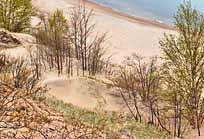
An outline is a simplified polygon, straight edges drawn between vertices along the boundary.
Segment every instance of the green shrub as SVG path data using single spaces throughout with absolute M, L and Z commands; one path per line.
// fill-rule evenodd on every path
M 12 32 L 23 32 L 27 31 L 30 27 L 30 24 L 32 12 L 32 5 L 31 0 L 0 0 L 0 27 L 3 28 L 4 28 Z

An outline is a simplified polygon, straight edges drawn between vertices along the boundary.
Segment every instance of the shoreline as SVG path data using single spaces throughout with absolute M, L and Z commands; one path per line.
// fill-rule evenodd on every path
M 89 0 L 78 0 L 81 2 L 86 2 L 84 3 L 88 5 L 87 6 L 91 8 L 107 14 L 109 14 L 115 17 L 120 18 L 126 20 L 130 22 L 137 23 L 144 25 L 156 27 L 165 29 L 170 30 L 177 31 L 177 29 L 175 27 L 168 25 L 164 23 L 161 23 L 154 21 L 142 18 L 134 16 L 121 12 L 117 11 L 112 8 L 105 6 Z

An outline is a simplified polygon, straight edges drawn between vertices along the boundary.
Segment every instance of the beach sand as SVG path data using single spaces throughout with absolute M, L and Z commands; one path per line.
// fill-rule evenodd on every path
M 160 56 L 161 52 L 158 42 L 162 38 L 164 33 L 171 33 L 175 34 L 176 32 L 174 28 L 166 25 L 151 21 L 139 18 L 132 17 L 125 14 L 114 11 L 109 8 L 104 7 L 96 4 L 92 2 L 86 2 L 87 7 L 93 9 L 94 13 L 93 22 L 96 23 L 96 32 L 108 32 L 107 40 L 105 45 L 107 46 L 108 50 L 107 50 L 109 55 L 113 55 L 112 60 L 115 63 L 119 63 L 122 61 L 123 57 L 131 55 L 132 53 L 136 53 L 143 56 L 147 57 L 156 56 Z M 33 5 L 41 10 L 41 11 L 49 13 L 53 12 L 55 9 L 59 9 L 63 10 L 66 16 L 68 17 L 71 7 L 76 6 L 79 2 L 76 0 L 49 0 L 49 2 L 46 0 L 33 0 Z

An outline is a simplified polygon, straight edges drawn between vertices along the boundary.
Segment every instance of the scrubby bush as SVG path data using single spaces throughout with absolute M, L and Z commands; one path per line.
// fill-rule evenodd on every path
M 23 32 L 27 31 L 30 26 L 30 22 L 32 11 L 32 5 L 31 0 L 0 0 L 0 27 L 8 30 L 14 32 Z
M 46 98 L 46 87 L 41 87 L 35 71 L 29 68 L 27 61 L 23 60 L 15 59 L 10 58 L 4 55 L 0 54 L 0 139 L 20 139 L 24 138 L 35 139 L 46 139 L 50 138 L 71 139 L 92 139 L 94 138 L 99 139 L 103 139 L 103 136 L 110 136 L 109 133 L 103 133 L 102 129 L 97 126 L 88 125 L 81 120 L 82 114 L 77 117 L 73 117 L 70 119 L 66 120 L 67 116 L 61 113 L 62 111 L 56 111 L 51 107 L 47 105 Z M 62 102 L 54 101 L 55 107 L 63 104 Z M 114 139 L 112 133 L 110 139 Z M 63 107 L 69 108 L 67 105 Z

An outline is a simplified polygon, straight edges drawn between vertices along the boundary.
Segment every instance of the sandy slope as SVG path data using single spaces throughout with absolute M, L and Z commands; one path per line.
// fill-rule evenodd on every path
M 44 79 L 43 84 L 46 84 L 49 89 L 50 87 L 50 89 L 49 93 L 53 96 L 57 97 L 56 98 L 80 107 L 82 108 L 86 108 L 92 110 L 99 110 L 101 109 L 109 111 L 113 111 L 124 112 L 124 107 L 122 99 L 113 95 L 114 94 L 112 89 L 108 89 L 103 83 L 97 82 L 94 80 L 83 77 L 73 77 L 68 79 L 66 76 L 62 76 L 58 77 L 55 72 L 50 72 L 45 74 L 44 75 Z
M 127 56 L 134 52 L 135 52 L 144 56 L 152 56 L 160 54 L 160 50 L 158 44 L 158 39 L 161 38 L 164 32 L 171 33 L 176 33 L 172 30 L 168 30 L 164 27 L 160 28 L 162 27 L 155 25 L 154 27 L 150 22 L 143 23 L 139 20 L 131 19 L 121 15 L 99 7 L 92 5 L 88 4 L 88 7 L 94 9 L 94 14 L 95 14 L 93 19 L 96 24 L 96 32 L 108 32 L 108 41 L 105 43 L 108 48 L 108 53 L 113 55 L 113 62 L 117 63 L 121 62 L 124 56 Z M 68 79 L 65 77 L 55 77 L 55 75 L 47 74 L 44 83 L 48 85 L 51 88 L 50 93 L 58 98 L 70 103 L 77 105 L 81 107 L 95 109 L 101 102 L 105 106 L 101 106 L 106 110 L 114 110 L 118 111 L 122 110 L 122 105 L 118 103 L 118 101 L 122 102 L 122 100 L 119 100 L 112 96 L 110 91 L 102 85 L 92 82 L 93 81 L 77 78 L 79 79 Z M 77 4 L 77 0 L 49 0 L 49 2 L 46 0 L 33 0 L 34 6 L 38 8 L 42 11 L 46 13 L 52 12 L 56 9 L 60 9 L 64 11 L 65 15 L 69 18 L 68 16 L 71 8 Z M 95 86 L 95 88 L 92 87 Z
M 123 18 L 119 18 L 108 12 L 103 12 L 99 9 L 94 9 L 95 11 L 94 22 L 98 23 L 97 24 L 96 31 L 108 32 L 108 41 L 106 44 L 109 48 L 109 54 L 114 54 L 113 61 L 117 63 L 122 61 L 122 57 L 127 56 L 134 52 L 135 52 L 144 56 L 152 56 L 161 54 L 158 43 L 159 38 L 163 37 L 163 33 L 175 33 L 175 31 L 170 30 L 156 26 L 149 25 L 140 23 L 136 21 L 132 22 Z M 120 111 L 124 112 L 124 106 L 121 99 L 116 97 L 112 95 L 112 92 L 101 83 L 97 83 L 92 80 L 87 79 L 83 78 L 74 78 L 68 79 L 64 76 L 65 77 L 57 77 L 56 73 L 49 73 L 44 75 L 44 79 L 43 83 L 47 85 L 52 90 L 48 91 L 57 98 L 73 104 L 83 108 L 94 109 L 101 107 L 105 110 L 114 111 Z M 63 9 L 67 16 L 71 7 L 76 3 L 76 0 L 66 0 L 66 2 L 62 0 L 33 0 L 33 4 L 40 9 L 45 12 L 53 12 L 56 8 Z M 23 47 L 18 48 L 6 50 L 6 53 L 10 55 L 15 57 L 25 55 L 27 53 L 27 49 Z M 24 38 L 25 45 L 33 44 L 33 39 L 30 35 L 16 34 L 18 36 L 23 39 Z M 196 129 L 195 131 L 192 131 L 191 136 L 186 138 L 198 139 L 197 135 Z M 202 128 L 202 133 L 204 132 L 204 128 Z M 203 139 L 203 136 L 199 138 L 199 139 Z
M 135 52 L 144 56 L 152 56 L 160 54 L 160 50 L 158 44 L 158 39 L 161 38 L 164 32 L 170 33 L 175 33 L 174 31 L 165 29 L 164 27 L 162 28 L 159 26 L 154 26 L 148 22 L 146 23 L 142 23 L 139 21 L 131 18 L 127 20 L 127 18 L 113 12 L 110 12 L 105 9 L 97 9 L 97 6 L 88 5 L 89 7 L 94 9 L 94 16 L 93 21 L 97 24 L 96 28 L 97 32 L 108 32 L 108 40 L 105 45 L 108 46 L 108 53 L 113 55 L 113 62 L 117 63 L 121 62 L 124 56 L 127 56 L 134 52 Z M 46 75 L 44 83 L 46 84 L 51 88 L 50 93 L 58 98 L 70 103 L 77 105 L 81 107 L 93 109 L 97 107 L 99 103 L 103 102 L 104 106 L 102 107 L 106 110 L 116 110 L 118 111 L 123 110 L 121 104 L 118 104 L 118 101 L 122 102 L 122 100 L 119 100 L 112 96 L 110 91 L 102 85 L 92 82 L 93 81 L 77 78 L 79 79 L 68 79 L 65 77 L 56 77 L 56 75 L 50 74 Z M 60 9 L 64 10 L 65 15 L 69 18 L 68 16 L 71 8 L 76 4 L 77 4 L 77 0 L 49 0 L 49 2 L 46 0 L 33 0 L 33 5 L 41 10 L 41 11 L 49 13 L 54 11 L 56 9 Z M 92 87 L 95 86 L 95 88 Z
M 164 32 L 174 32 L 169 30 L 155 26 L 137 23 L 128 21 L 123 18 L 119 18 L 110 14 L 104 12 L 100 12 L 100 10 L 95 9 L 95 13 L 94 20 L 97 24 L 96 31 L 109 32 L 109 39 L 106 45 L 109 46 L 109 53 L 114 55 L 113 59 L 115 63 L 122 61 L 122 56 L 127 56 L 134 52 L 136 52 L 142 55 L 147 56 L 159 55 L 160 51 L 158 45 L 158 38 L 160 38 Z M 99 106 L 100 103 L 105 110 L 118 111 L 123 110 L 121 104 L 122 100 L 119 99 L 112 96 L 111 91 L 107 89 L 104 85 L 93 82 L 94 81 L 79 78 L 69 79 L 65 77 L 57 77 L 56 73 L 54 75 L 49 73 L 50 74 L 45 74 L 44 83 L 48 85 L 51 88 L 50 93 L 58 98 L 63 100 L 66 102 L 72 103 L 81 107 L 93 109 Z M 74 0 L 68 0 L 65 2 L 62 0 L 49 0 L 49 2 L 46 0 L 33 0 L 33 4 L 45 12 L 51 12 L 58 8 L 63 9 L 68 17 L 70 7 L 73 7 L 72 2 L 74 3 Z M 13 34 L 18 36 L 22 40 L 25 47 L 20 47 L 4 51 L 8 54 L 15 57 L 20 56 L 24 56 L 28 57 L 27 49 L 24 48 L 34 44 L 34 39 L 32 36 L 21 34 Z
M 114 62 L 121 62 L 122 58 L 123 57 L 129 55 L 134 52 L 144 56 L 151 56 L 158 55 L 160 54 L 160 50 L 158 44 L 158 40 L 162 37 L 164 32 L 169 33 L 175 33 L 174 31 L 165 29 L 166 28 L 161 28 L 157 26 L 147 25 L 150 23 L 142 24 L 138 21 L 133 19 L 131 20 L 135 22 L 130 22 L 126 17 L 120 16 L 122 18 L 118 18 L 117 14 L 114 14 L 110 12 L 102 12 L 101 13 L 102 9 L 97 9 L 97 7 L 90 5 L 89 7 L 93 8 L 95 12 L 94 21 L 97 25 L 96 28 L 97 32 L 108 32 L 108 40 L 106 43 L 109 53 L 114 55 L 113 58 Z M 64 10 L 64 11 L 67 16 L 73 4 L 76 4 L 76 0 L 49 0 L 49 2 L 46 0 L 33 0 L 33 4 L 40 9 L 45 12 L 53 12 L 56 8 Z

